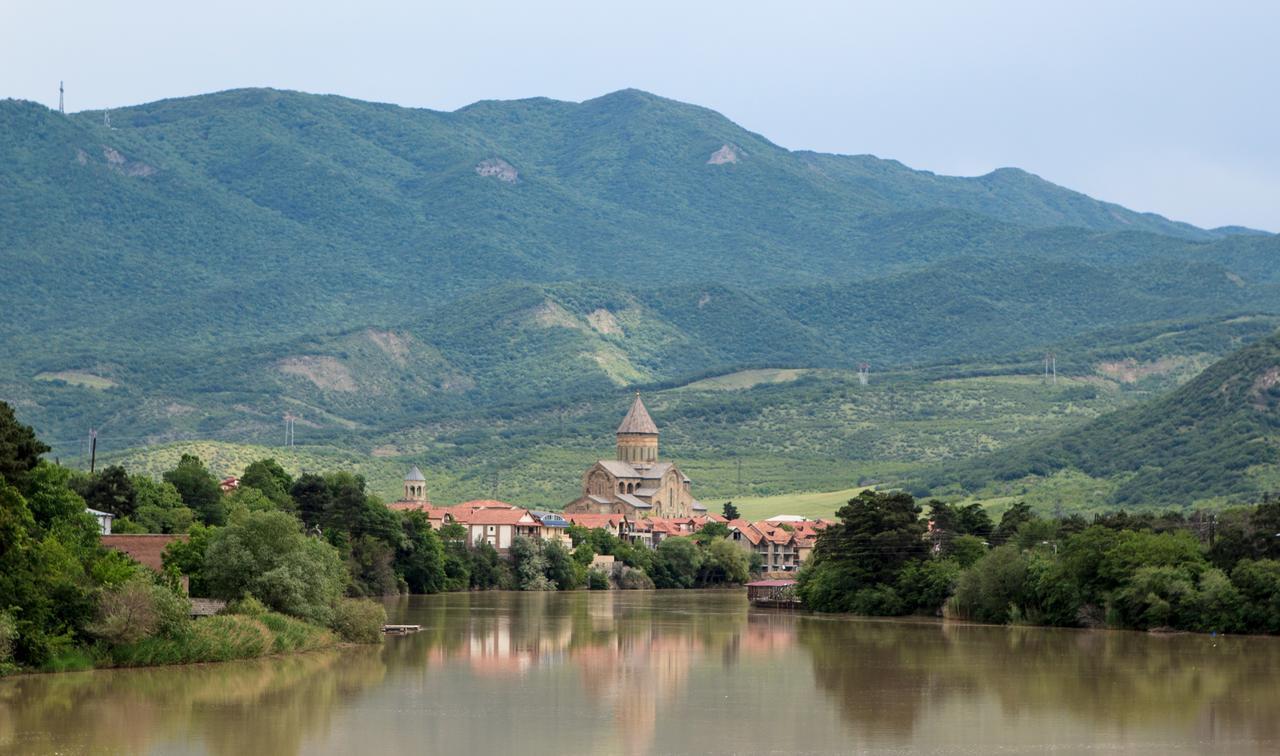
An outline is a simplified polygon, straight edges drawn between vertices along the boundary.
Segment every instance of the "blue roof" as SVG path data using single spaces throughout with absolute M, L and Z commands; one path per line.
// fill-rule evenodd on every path
M 529 513 L 547 527 L 568 527 L 568 523 L 561 514 L 553 512 L 534 510 L 530 510 Z

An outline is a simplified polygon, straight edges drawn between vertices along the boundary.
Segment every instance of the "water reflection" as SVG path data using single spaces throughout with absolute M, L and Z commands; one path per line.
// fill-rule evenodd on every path
M 459 594 L 395 599 L 387 605 L 396 621 L 424 625 L 423 633 L 389 640 L 383 648 L 358 648 L 235 664 L 24 677 L 0 682 L 0 753 L 342 753 L 371 751 L 445 753 L 706 753 L 899 751 L 960 753 L 1091 750 L 1274 753 L 1280 745 L 1279 693 L 1273 681 L 1280 670 L 1280 640 L 1261 638 L 1213 638 L 856 620 L 749 611 L 741 593 L 720 591 L 544 594 Z

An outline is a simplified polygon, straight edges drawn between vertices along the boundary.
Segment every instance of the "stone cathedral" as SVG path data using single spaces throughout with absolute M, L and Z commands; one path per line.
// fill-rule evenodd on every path
M 705 508 L 691 495 L 691 480 L 672 463 L 659 461 L 658 429 L 638 394 L 616 432 L 616 459 L 598 461 L 584 473 L 582 496 L 565 506 L 564 512 L 574 514 L 596 513 L 623 514 L 632 516 L 687 517 L 705 513 Z

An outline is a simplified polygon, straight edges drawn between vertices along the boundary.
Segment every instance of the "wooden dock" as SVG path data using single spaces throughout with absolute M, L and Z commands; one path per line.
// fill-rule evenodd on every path
M 421 625 L 411 624 L 385 624 L 382 629 L 384 634 L 395 635 L 405 635 L 421 631 Z

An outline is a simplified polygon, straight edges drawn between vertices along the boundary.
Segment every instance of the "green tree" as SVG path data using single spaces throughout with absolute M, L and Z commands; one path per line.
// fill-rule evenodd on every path
M 240 478 L 240 488 L 249 487 L 259 490 L 281 510 L 292 511 L 295 503 L 289 493 L 294 483 L 291 477 L 272 457 L 253 462 L 246 467 Z
M 212 525 L 223 525 L 226 521 L 226 512 L 219 480 L 207 469 L 199 457 L 189 454 L 183 454 L 176 468 L 163 474 L 163 479 L 174 486 L 179 493 L 185 505 L 195 512 L 202 522 Z
M 225 527 L 215 532 L 209 542 L 205 555 L 203 574 L 214 597 L 235 600 L 252 594 L 274 610 L 326 625 L 332 620 L 334 605 L 348 584 L 349 576 L 339 553 L 330 545 L 319 539 L 303 535 L 300 522 L 288 513 L 272 511 L 268 512 L 241 512 Z
M 298 516 L 308 528 L 322 526 L 328 513 L 332 506 L 332 493 L 324 476 L 312 473 L 303 473 L 290 488 L 291 497 L 295 503 Z
M 656 550 L 656 555 L 651 576 L 657 588 L 692 588 L 697 581 L 702 563 L 702 552 L 691 538 L 684 537 L 671 537 L 661 541 Z
M 21 490 L 24 477 L 28 472 L 36 467 L 41 455 L 49 451 L 49 447 L 39 440 L 31 427 L 18 422 L 12 407 L 7 403 L 0 400 L 0 480 L 8 482 Z
M 703 546 L 698 582 L 702 585 L 741 584 L 749 580 L 749 558 L 744 550 L 723 537 L 712 539 Z
M 575 556 L 558 541 L 551 541 L 543 544 L 543 555 L 546 561 L 546 575 L 556 586 L 560 590 L 571 590 L 577 588 L 585 583 L 586 579 L 587 568 L 575 558 Z
M 722 508 L 722 514 L 727 520 L 731 521 L 740 519 L 741 516 L 739 511 L 732 501 L 726 501 Z
M 408 511 L 402 517 L 403 537 L 396 553 L 395 566 L 411 593 L 418 594 L 435 593 L 445 589 L 445 559 L 443 542 L 432 528 L 426 515 L 419 511 Z
M 131 479 L 122 466 L 113 465 L 103 469 L 95 474 L 82 479 L 77 489 L 87 506 L 96 510 L 108 512 L 119 517 L 131 517 L 136 509 L 136 490 Z
M 517 587 L 521 590 L 530 591 L 554 590 L 557 585 L 547 577 L 548 563 L 542 551 L 542 545 L 540 541 L 523 536 L 517 536 L 512 542 L 510 554 Z
M 807 607 L 820 611 L 854 611 L 857 606 L 875 606 L 886 611 L 895 606 L 902 607 L 902 601 L 893 599 L 893 585 L 907 564 L 928 557 L 928 545 L 924 539 L 926 524 L 920 517 L 921 509 L 910 495 L 902 492 L 884 493 L 866 490 L 836 512 L 838 522 L 828 527 L 819 535 L 809 562 L 801 572 L 797 590 Z M 859 592 L 871 590 L 859 600 Z
M 1034 517 L 1029 505 L 1024 502 L 1018 502 L 1013 504 L 1002 514 L 1000 522 L 993 532 L 990 539 L 993 545 L 999 545 L 1005 543 L 1014 537 L 1021 526 L 1025 523 L 1031 521 Z

